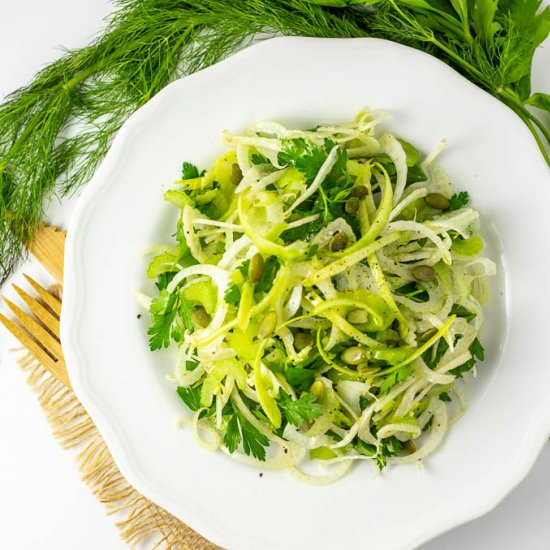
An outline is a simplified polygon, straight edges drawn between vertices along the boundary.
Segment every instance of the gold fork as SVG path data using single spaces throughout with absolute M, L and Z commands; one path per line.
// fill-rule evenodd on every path
M 0 321 L 30 352 L 50 373 L 67 387 L 71 387 L 60 343 L 60 325 L 61 303 L 59 298 L 39 284 L 29 276 L 25 274 L 25 278 L 38 296 L 34 297 L 15 284 L 11 285 L 29 309 L 33 315 L 28 314 L 10 300 L 4 297 L 4 301 L 17 318 L 18 322 L 9 319 L 4 315 L 0 313 Z M 63 275 L 63 256 L 66 233 L 55 227 L 42 225 L 39 229 L 34 240 L 28 247 L 31 252 L 62 285 Z

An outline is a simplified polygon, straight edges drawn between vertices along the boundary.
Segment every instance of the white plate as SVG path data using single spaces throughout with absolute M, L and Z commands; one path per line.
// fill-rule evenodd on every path
M 547 210 L 550 199 L 550 174 L 525 126 L 511 111 L 434 58 L 393 43 L 370 39 L 338 40 L 279 38 L 252 47 L 213 67 L 173 83 L 129 119 L 76 208 L 68 234 L 62 324 L 62 341 L 74 389 L 103 435 L 121 471 L 138 490 L 219 545 L 240 550 L 366 548 L 387 549 L 410 548 L 495 506 L 527 474 L 550 430 L 550 369 L 547 365 L 550 300 L 545 278 L 549 265 Z M 151 243 L 164 241 L 174 230 L 175 211 L 161 199 L 164 188 L 179 175 L 183 159 L 205 168 L 221 153 L 220 130 L 240 131 L 248 123 L 267 118 L 307 128 L 319 122 L 345 122 L 363 106 L 390 111 L 392 117 L 386 127 L 427 151 L 443 137 L 451 144 L 441 159 L 459 189 L 469 190 L 485 224 L 490 253 L 499 263 L 500 277 L 495 280 L 483 338 L 489 356 L 467 388 L 470 407 L 465 417 L 452 428 L 444 444 L 419 471 L 415 465 L 392 467 L 375 479 L 370 464 L 360 464 L 352 473 L 331 486 L 315 487 L 301 484 L 281 473 L 263 472 L 237 463 L 221 453 L 209 453 L 197 445 L 189 432 L 176 429 L 176 419 L 185 410 L 165 376 L 173 368 L 169 352 L 149 353 L 146 336 L 147 314 L 139 320 L 131 291 L 145 283 L 138 252 Z

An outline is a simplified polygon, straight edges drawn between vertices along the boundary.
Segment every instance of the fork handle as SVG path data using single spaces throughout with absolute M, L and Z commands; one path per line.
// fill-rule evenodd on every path
M 61 286 L 63 283 L 63 278 L 64 252 L 66 236 L 66 232 L 61 230 L 56 226 L 49 226 L 43 223 L 39 227 L 32 241 L 28 247 L 32 255 L 41 263 Z

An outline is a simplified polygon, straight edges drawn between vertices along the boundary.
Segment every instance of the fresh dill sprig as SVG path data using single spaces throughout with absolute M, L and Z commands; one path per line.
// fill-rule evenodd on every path
M 549 165 L 550 157 L 544 147 L 550 143 L 550 128 L 526 107 L 533 106 L 550 111 L 550 95 L 530 93 L 530 75 L 533 52 L 550 32 L 550 8 L 539 13 L 540 0 L 451 0 L 134 0 L 119 0 L 104 32 L 85 48 L 69 52 L 36 75 L 31 83 L 11 94 L 0 107 L 0 284 L 7 278 L 24 253 L 23 245 L 31 240 L 38 223 L 43 217 L 47 199 L 72 193 L 90 178 L 105 154 L 115 134 L 128 116 L 174 79 L 209 66 L 248 44 L 256 37 L 265 38 L 276 34 L 342 38 L 376 36 L 411 45 L 440 57 L 511 107 L 532 131 Z
M 71 193 L 88 180 L 104 156 L 114 135 L 130 114 L 145 103 L 172 80 L 211 65 L 248 43 L 255 34 L 273 33 L 327 37 L 364 36 L 364 30 L 345 14 L 336 14 L 303 1 L 238 0 L 230 1 L 206 0 L 118 0 L 116 11 L 109 21 L 105 32 L 87 47 L 69 52 L 40 72 L 30 84 L 14 92 L 0 107 L 0 284 L 7 278 L 23 254 L 23 243 L 28 243 L 44 213 L 45 201 L 56 193 L 61 196 Z
M 550 7 L 540 11 L 541 0 L 478 0 L 474 3 L 461 0 L 437 3 L 423 0 L 382 0 L 370 22 L 371 34 L 406 44 L 440 57 L 474 82 L 508 105 L 524 122 L 532 133 L 546 161 L 550 167 L 550 156 L 548 149 L 550 142 L 550 127 L 527 106 L 534 106 L 550 112 L 550 98 L 549 94 L 531 93 L 531 70 L 534 51 L 550 34 Z

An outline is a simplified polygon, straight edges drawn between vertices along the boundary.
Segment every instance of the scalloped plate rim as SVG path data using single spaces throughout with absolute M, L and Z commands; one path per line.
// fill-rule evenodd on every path
M 81 355 L 78 332 L 75 328 L 84 312 L 75 295 L 79 278 L 83 273 L 82 259 L 77 253 L 79 241 L 83 238 L 80 229 L 86 219 L 87 208 L 106 190 L 108 183 L 106 176 L 114 168 L 120 155 L 124 153 L 126 140 L 130 140 L 141 124 L 157 110 L 163 108 L 164 104 L 185 80 L 185 86 L 212 77 L 217 71 L 248 57 L 262 54 L 263 50 L 293 48 L 300 42 L 307 41 L 327 42 L 334 39 L 294 38 L 284 37 L 271 39 L 240 51 L 220 63 L 170 84 L 131 116 L 118 133 L 105 160 L 83 193 L 73 214 L 68 233 L 66 248 L 65 292 L 62 319 L 62 340 L 70 376 L 76 394 L 87 410 L 105 439 L 121 472 L 135 488 L 157 504 L 171 508 L 165 495 L 159 494 L 149 480 L 144 478 L 123 449 L 124 436 L 117 433 L 99 399 L 87 391 L 85 369 L 86 359 Z M 480 516 L 492 509 L 527 475 L 544 444 L 550 429 L 550 404 L 543 415 L 531 425 L 530 445 L 525 445 L 522 451 L 522 461 L 509 479 L 508 484 L 495 487 L 493 493 L 483 495 L 467 510 L 459 510 L 436 525 L 427 526 L 393 548 L 407 548 L 425 542 L 447 530 Z M 337 41 L 365 42 L 367 48 L 373 46 L 415 53 L 419 62 L 431 64 L 447 77 L 459 80 L 482 100 L 497 103 L 503 116 L 507 117 L 524 139 L 531 139 L 529 132 L 511 110 L 461 76 L 445 64 L 432 57 L 402 45 L 377 39 L 363 38 L 359 39 L 341 39 Z M 205 517 L 188 510 L 185 521 L 204 536 L 218 544 L 231 547 L 238 547 L 245 541 L 249 544 L 254 544 L 258 541 L 243 534 L 222 532 Z M 537 149 L 533 140 L 532 147 Z

